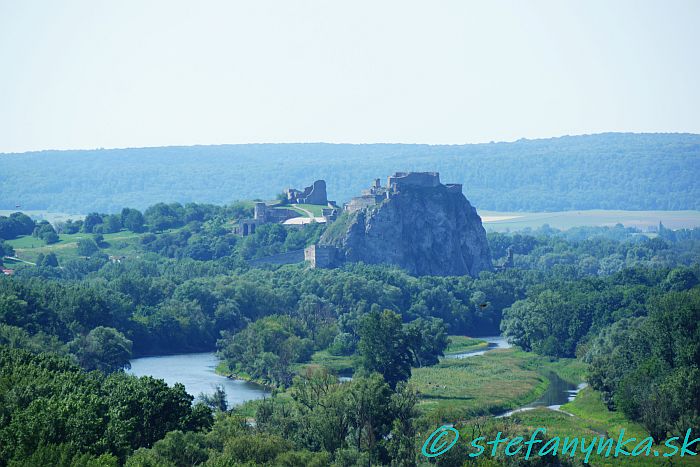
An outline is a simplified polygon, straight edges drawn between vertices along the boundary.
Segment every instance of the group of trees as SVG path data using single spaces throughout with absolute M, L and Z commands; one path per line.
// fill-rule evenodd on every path
M 122 462 L 136 449 L 151 445 L 173 430 L 200 430 L 212 425 L 211 409 L 203 405 L 192 405 L 192 396 L 188 395 L 180 383 L 170 388 L 163 381 L 147 377 L 137 378 L 121 372 L 108 375 L 98 372 L 87 373 L 64 358 L 48 354 L 35 355 L 25 350 L 0 347 L 0 464 L 6 465 L 13 461 L 26 465 L 117 465 L 118 460 Z
M 338 340 L 346 340 L 341 353 L 352 354 L 356 348 L 359 356 L 359 370 L 366 374 L 379 373 L 392 388 L 410 377 L 412 367 L 435 364 L 448 344 L 447 328 L 439 318 L 419 319 L 403 324 L 401 315 L 390 310 L 379 311 L 377 305 L 368 313 L 350 313 L 336 317 L 326 302 L 315 296 L 307 295 L 300 299 L 295 316 L 274 315 L 258 319 L 234 334 L 224 330 L 218 343 L 220 354 L 232 370 L 268 384 L 289 386 L 294 375 L 293 364 L 307 362 L 314 351 L 327 349 L 336 354 Z
M 445 324 L 438 318 L 424 319 L 420 318 L 403 325 L 401 315 L 389 310 L 380 311 L 375 310 L 361 316 L 358 327 L 359 341 L 357 347 L 360 360 L 361 369 L 370 374 L 375 372 L 381 374 L 390 387 L 395 388 L 398 383 L 407 381 L 411 374 L 411 368 L 435 364 L 443 353 L 449 342 Z
M 645 317 L 626 318 L 607 328 L 593 339 L 585 358 L 590 364 L 589 381 L 594 388 L 600 390 L 609 408 L 621 410 L 631 419 L 640 421 L 649 431 L 656 441 L 662 441 L 668 433 L 681 433 L 690 428 L 698 429 L 700 425 L 700 286 L 688 290 L 674 291 L 654 296 L 648 303 L 649 314 Z
M 179 203 L 157 203 L 147 208 L 143 213 L 139 209 L 129 208 L 123 208 L 120 212 L 112 214 L 90 213 L 82 219 L 57 223 L 57 228 L 60 233 L 72 234 L 80 232 L 94 234 L 114 233 L 124 229 L 137 233 L 148 231 L 157 232 L 184 226 L 193 222 L 201 223 L 215 219 L 231 219 L 252 215 L 252 208 L 246 203 L 236 203 L 226 206 L 219 206 L 208 204 L 188 203 L 183 206 Z
M 14 254 L 14 250 L 11 245 L 10 245 L 6 243 L 1 239 L 0 240 L 0 266 L 4 265 L 3 264 L 3 260 L 4 256 L 13 256 Z
M 242 330 L 232 335 L 225 332 L 219 343 L 220 353 L 231 368 L 238 372 L 269 384 L 289 385 L 293 375 L 290 368 L 290 364 L 307 361 L 315 349 L 321 346 L 309 338 L 309 333 L 301 321 L 287 316 L 273 315 L 256 320 Z
M 323 369 L 314 369 L 296 377 L 290 390 L 292 398 L 284 401 L 274 398 L 261 402 L 255 414 L 255 427 L 250 426 L 239 415 L 222 413 L 218 415 L 210 431 L 204 432 L 172 431 L 150 449 L 137 450 L 127 462 L 126 466 L 169 466 L 192 465 L 216 466 L 245 465 L 308 466 L 312 467 L 364 465 L 414 465 L 416 456 L 416 394 L 403 384 L 393 390 L 377 373 L 367 377 L 359 377 L 350 382 L 340 383 L 336 377 Z
M 609 277 L 573 281 L 554 278 L 532 288 L 527 298 L 517 301 L 504 311 L 501 328 L 511 341 L 525 349 L 556 357 L 573 357 L 581 355 L 590 339 L 615 322 L 648 315 L 653 300 L 667 293 L 691 289 L 699 283 L 700 269 L 697 265 L 692 268 L 682 267 L 670 270 L 662 268 L 656 269 L 643 268 L 627 269 Z
M 25 214 L 20 212 L 16 212 L 6 216 L 0 216 L 0 239 L 8 240 L 16 238 L 23 235 L 28 235 L 32 234 L 35 228 L 35 221 Z

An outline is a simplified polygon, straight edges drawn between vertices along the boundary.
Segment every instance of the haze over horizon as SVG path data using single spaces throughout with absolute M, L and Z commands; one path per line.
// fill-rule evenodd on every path
M 466 144 L 611 132 L 700 133 L 700 92 L 694 82 L 699 73 L 700 3 L 689 1 L 597 1 L 475 2 L 361 1 L 348 4 L 315 1 L 209 2 L 195 6 L 183 1 L 113 2 L 74 0 L 58 3 L 37 0 L 0 4 L 0 153 L 52 149 L 80 149 L 259 143 L 385 143 Z

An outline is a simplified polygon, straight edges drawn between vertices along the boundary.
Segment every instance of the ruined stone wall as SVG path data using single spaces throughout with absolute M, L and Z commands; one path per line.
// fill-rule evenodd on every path
M 338 267 L 341 262 L 341 256 L 339 251 L 336 247 L 327 246 L 314 245 L 307 247 L 304 251 L 304 260 L 308 262 L 312 268 L 329 268 Z
M 388 178 L 388 187 L 395 187 L 399 188 L 403 185 L 421 187 L 435 187 L 440 186 L 439 173 L 435 172 L 412 172 L 408 173 L 402 172 L 398 172 Z

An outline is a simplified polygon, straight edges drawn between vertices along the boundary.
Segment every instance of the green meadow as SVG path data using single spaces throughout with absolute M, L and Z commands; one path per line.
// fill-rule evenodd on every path
M 555 361 L 530 353 L 511 348 L 494 350 L 480 356 L 461 359 L 442 359 L 437 365 L 413 369 L 410 381 L 419 393 L 419 408 L 426 418 L 435 422 L 453 423 L 457 421 L 476 416 L 497 414 L 519 407 L 535 400 L 547 389 L 549 382 L 546 374 L 553 371 L 563 379 L 576 384 L 583 381 L 585 369 L 582 363 L 573 359 L 559 359 Z
M 485 349 L 488 347 L 488 343 L 484 340 L 465 336 L 451 335 L 449 337 L 450 342 L 445 350 L 445 355 L 455 354 L 476 351 Z
M 578 395 L 575 400 L 562 406 L 560 412 L 542 408 L 514 414 L 509 418 L 512 425 L 508 435 L 513 436 L 517 433 L 531 432 L 541 427 L 546 428 L 546 438 L 558 436 L 563 440 L 567 437 L 585 438 L 587 444 L 596 438 L 598 444 L 602 437 L 617 440 L 623 428 L 625 440 L 636 438 L 624 448 L 629 452 L 642 440 L 649 436 L 642 426 L 625 418 L 620 412 L 609 411 L 602 401 L 598 392 L 586 387 Z M 654 445 L 651 450 L 652 456 L 624 456 L 614 457 L 614 445 L 610 456 L 605 457 L 606 446 L 602 449 L 601 454 L 597 453 L 599 444 L 595 445 L 594 452 L 589 461 L 589 465 L 604 467 L 621 465 L 638 466 L 696 466 L 700 464 L 697 458 L 675 456 L 668 458 L 663 457 L 663 453 L 670 453 L 674 451 L 662 444 Z M 685 433 L 677 433 L 681 440 L 675 443 L 679 448 Z M 574 458 L 583 461 L 584 455 L 579 451 Z M 657 451 L 661 454 L 657 457 L 652 454 Z M 464 426 L 470 426 L 468 421 Z M 698 450 L 696 445 L 693 449 Z
M 5 242 L 15 248 L 15 256 L 26 261 L 34 262 L 39 254 L 55 253 L 59 260 L 74 258 L 78 258 L 77 247 L 77 242 L 83 238 L 93 238 L 93 234 L 79 233 L 74 234 L 59 234 L 59 242 L 48 245 L 42 240 L 32 236 L 24 236 Z M 141 234 L 125 231 L 121 231 L 102 235 L 107 246 L 101 250 L 106 254 L 111 255 L 121 255 L 133 250 L 133 244 L 137 241 Z

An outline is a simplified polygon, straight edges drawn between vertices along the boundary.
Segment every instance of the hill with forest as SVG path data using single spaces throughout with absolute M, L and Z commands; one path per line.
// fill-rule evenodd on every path
M 460 145 L 374 144 L 363 145 L 314 143 L 306 144 L 262 144 L 91 150 L 47 151 L 0 155 L 0 209 L 43 210 L 57 212 L 85 213 L 90 211 L 117 212 L 126 206 L 142 209 L 157 202 L 204 202 L 222 204 L 236 200 L 256 198 L 270 199 L 287 187 L 302 187 L 316 179 L 326 179 L 330 198 L 342 202 L 356 195 L 374 178 L 387 176 L 397 170 L 414 171 L 439 171 L 444 180 L 464 184 L 464 193 L 477 208 L 500 211 L 556 211 L 594 209 L 665 210 L 700 209 L 700 187 L 696 182 L 700 175 L 700 134 L 635 134 L 609 133 L 500 143 Z

